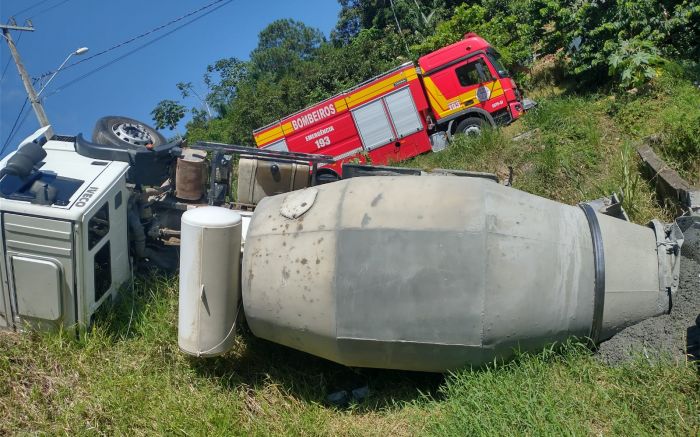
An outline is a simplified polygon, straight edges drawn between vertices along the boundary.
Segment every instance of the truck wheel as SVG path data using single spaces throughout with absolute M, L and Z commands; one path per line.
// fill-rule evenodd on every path
M 470 117 L 463 120 L 458 124 L 454 133 L 456 134 L 475 135 L 480 135 L 483 129 L 484 125 L 484 120 L 478 117 Z
M 151 145 L 154 147 L 166 143 L 166 139 L 153 128 L 143 123 L 131 118 L 118 116 L 107 116 L 99 119 L 96 123 L 93 131 L 92 140 L 95 143 L 120 147 L 128 149 L 137 149 L 143 146 L 147 146 Z

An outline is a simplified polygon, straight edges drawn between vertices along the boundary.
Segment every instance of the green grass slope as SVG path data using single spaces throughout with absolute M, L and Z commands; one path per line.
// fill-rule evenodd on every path
M 447 376 L 371 369 L 354 370 L 240 333 L 234 351 L 216 359 L 192 359 L 182 354 L 177 347 L 177 284 L 173 278 L 151 278 L 137 282 L 134 292 L 126 290 L 118 305 L 98 318 L 94 328 L 79 340 L 64 334 L 0 334 L 0 435 L 32 433 L 87 435 L 570 435 L 700 435 L 700 380 L 696 364 L 639 359 L 619 367 L 609 367 L 594 359 L 587 347 L 574 343 L 483 369 L 466 369 Z M 616 190 L 625 193 L 625 207 L 640 224 L 654 217 L 670 218 L 656 203 L 651 187 L 641 178 L 633 143 L 646 135 L 655 134 L 658 149 L 688 176 L 699 164 L 691 146 L 700 136 L 700 127 L 686 124 L 696 118 L 700 99 L 697 88 L 687 81 L 667 81 L 638 96 L 541 96 L 540 107 L 512 126 L 474 138 L 459 138 L 444 152 L 419 157 L 404 165 L 492 171 L 505 178 L 508 166 L 514 167 L 514 187 L 569 203 L 600 197 Z M 371 392 L 367 401 L 342 410 L 325 404 L 325 396 L 333 390 L 350 388 L 367 382 Z M 513 136 L 530 131 L 529 137 L 514 141 Z
M 595 360 L 585 346 L 573 343 L 535 355 L 523 355 L 511 362 L 477 370 L 466 369 L 447 376 L 371 369 L 353 370 L 255 338 L 245 331 L 238 337 L 235 349 L 224 357 L 198 360 L 184 355 L 177 348 L 177 285 L 173 279 L 152 278 L 138 282 L 133 295 L 128 289 L 114 311 L 103 315 L 81 340 L 58 334 L 0 334 L 0 409 L 3 413 L 0 435 L 31 433 L 85 435 L 499 435 L 525 434 L 696 435 L 700 429 L 700 381 L 694 364 L 651 363 L 641 359 L 613 369 Z M 371 392 L 366 402 L 341 409 L 324 404 L 330 390 L 349 387 L 368 382 Z

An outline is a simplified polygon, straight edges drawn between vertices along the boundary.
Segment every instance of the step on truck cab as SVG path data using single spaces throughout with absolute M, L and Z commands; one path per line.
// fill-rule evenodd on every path
M 500 60 L 498 52 L 484 39 L 470 32 L 462 40 L 419 58 L 417 66 L 411 62 L 404 64 L 341 93 L 254 131 L 254 137 L 258 147 L 274 150 L 324 154 L 334 156 L 335 162 L 324 166 L 318 171 L 319 178 L 341 176 L 343 162 L 354 161 L 384 164 L 401 161 L 432 150 L 437 151 L 445 147 L 448 138 L 457 133 L 478 134 L 484 126 L 505 125 L 519 118 L 529 106 Z

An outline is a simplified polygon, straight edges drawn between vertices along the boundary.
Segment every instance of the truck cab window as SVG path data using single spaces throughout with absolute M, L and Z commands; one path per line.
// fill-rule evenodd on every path
M 510 72 L 506 69 L 501 60 L 501 56 L 497 51 L 493 50 L 488 50 L 488 58 L 500 77 L 505 78 L 510 77 Z
M 489 70 L 482 60 L 479 59 L 454 69 L 460 84 L 465 87 L 476 85 L 493 80 Z M 478 66 L 479 65 L 485 77 L 482 79 Z
M 111 262 L 111 255 L 110 242 L 108 241 L 95 253 L 93 267 L 94 293 L 94 302 L 98 302 L 110 288 L 112 283 Z
M 105 203 L 92 217 L 88 222 L 88 249 L 92 249 L 96 244 L 100 242 L 105 235 L 109 232 L 110 225 L 109 220 L 109 204 Z

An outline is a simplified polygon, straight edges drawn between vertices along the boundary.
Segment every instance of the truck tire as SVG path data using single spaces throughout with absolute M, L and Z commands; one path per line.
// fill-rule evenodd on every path
M 99 119 L 96 123 L 93 131 L 92 140 L 95 143 L 120 147 L 128 149 L 138 149 L 144 146 L 150 146 L 155 147 L 167 142 L 165 138 L 153 128 L 141 122 L 131 118 L 119 116 L 107 116 Z
M 454 134 L 475 135 L 480 135 L 483 129 L 485 124 L 483 119 L 478 117 L 468 117 L 461 121 L 457 126 L 455 130 Z

